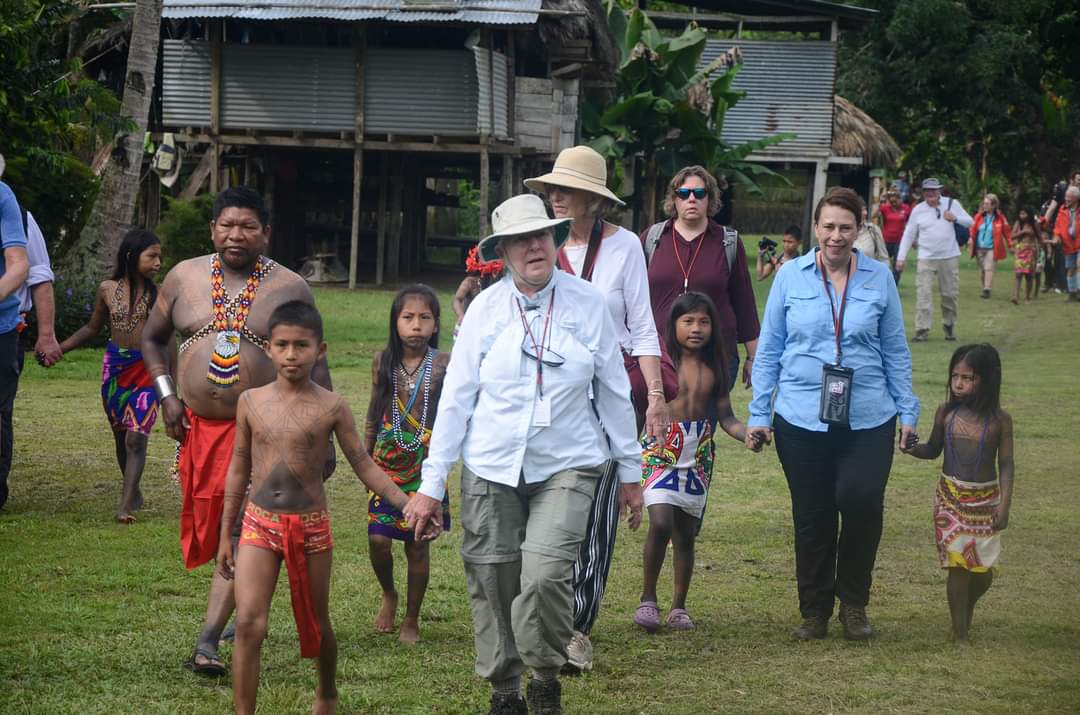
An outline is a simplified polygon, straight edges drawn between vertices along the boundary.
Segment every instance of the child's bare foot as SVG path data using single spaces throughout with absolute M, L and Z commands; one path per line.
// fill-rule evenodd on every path
M 374 624 L 375 630 L 380 633 L 392 633 L 394 629 L 395 625 L 396 610 L 398 605 L 398 595 L 395 591 L 387 592 L 383 592 L 382 604 Z
M 399 640 L 403 643 L 413 644 L 420 641 L 419 627 L 417 618 L 406 616 L 402 622 L 399 633 Z
M 136 517 L 127 509 L 121 508 L 116 515 L 116 519 L 118 523 L 128 524 L 132 524 L 136 522 Z
M 337 712 L 337 705 L 338 699 L 336 693 L 333 697 L 327 698 L 322 697 L 317 691 L 315 702 L 313 708 L 313 715 L 332 715 Z

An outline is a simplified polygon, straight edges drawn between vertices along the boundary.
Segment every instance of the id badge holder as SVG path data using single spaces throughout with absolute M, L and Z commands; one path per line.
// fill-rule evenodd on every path
M 824 365 L 822 373 L 822 386 L 821 390 L 819 419 L 824 423 L 832 425 L 849 426 L 851 395 L 853 376 L 854 370 L 838 365 Z

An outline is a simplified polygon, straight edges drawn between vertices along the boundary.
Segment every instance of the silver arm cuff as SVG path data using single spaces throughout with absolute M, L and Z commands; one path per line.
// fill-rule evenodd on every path
M 159 401 L 162 402 L 169 396 L 176 396 L 175 385 L 171 376 L 166 373 L 155 378 L 153 382 Z

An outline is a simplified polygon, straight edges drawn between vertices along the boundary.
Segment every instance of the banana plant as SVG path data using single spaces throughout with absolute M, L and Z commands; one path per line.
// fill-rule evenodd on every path
M 608 0 L 608 24 L 620 53 L 614 100 L 607 102 L 587 101 L 582 108 L 582 129 L 591 146 L 619 167 L 625 158 L 636 157 L 644 167 L 643 206 L 645 222 L 651 222 L 655 213 L 657 185 L 661 175 L 670 176 L 686 164 L 701 164 L 714 173 L 729 176 L 752 193 L 762 193 L 753 177 L 778 176 L 766 167 L 745 160 L 751 153 L 794 136 L 790 134 L 776 135 L 733 148 L 720 138 L 726 113 L 745 95 L 731 86 L 741 66 L 741 52 L 736 48 L 724 53 L 704 68 L 700 65 L 708 34 L 692 22 L 677 37 L 664 37 L 645 13 L 636 7 L 627 14 L 613 0 Z

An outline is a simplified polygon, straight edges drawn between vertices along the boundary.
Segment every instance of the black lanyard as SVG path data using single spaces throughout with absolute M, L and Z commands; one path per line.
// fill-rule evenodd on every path
M 829 282 L 825 265 L 819 249 L 818 256 L 824 290 L 829 303 L 833 321 L 836 345 L 836 353 L 835 364 L 840 366 L 842 354 L 841 347 L 842 329 L 848 291 L 851 282 L 852 264 L 852 258 L 849 258 L 847 276 L 838 314 L 830 292 Z

